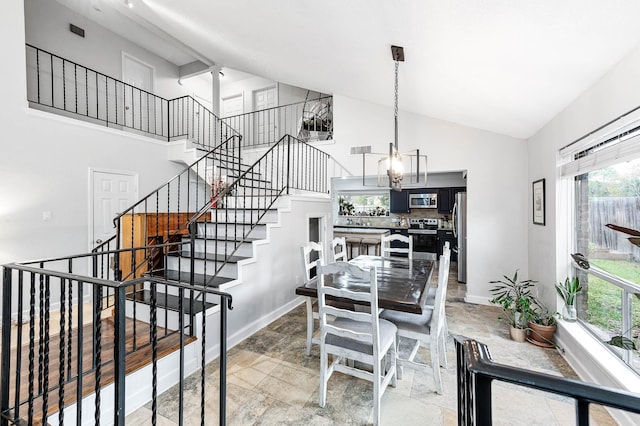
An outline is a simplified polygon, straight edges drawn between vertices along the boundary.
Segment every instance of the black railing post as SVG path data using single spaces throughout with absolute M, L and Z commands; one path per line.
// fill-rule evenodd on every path
M 8 268 L 4 267 L 3 272 L 2 310 L 1 364 L 0 378 L 0 425 L 4 426 L 8 425 L 8 421 L 4 414 L 8 412 L 9 408 L 9 388 L 10 374 L 11 352 L 11 311 L 12 289 L 12 270 Z
M 219 416 L 220 414 L 219 423 L 220 426 L 224 426 L 226 423 L 226 377 L 227 361 L 226 357 L 227 347 L 227 303 L 229 308 L 231 308 L 232 300 L 230 296 L 226 298 L 221 296 L 221 302 L 220 336 L 220 377 Z
M 290 177 L 291 159 L 291 138 L 289 135 L 287 138 L 287 156 L 286 177 L 286 194 L 289 195 L 290 181 L 289 182 Z
M 115 383 L 114 408 L 114 425 L 124 426 L 125 422 L 125 368 L 126 350 L 125 346 L 126 342 L 126 327 L 125 316 L 126 312 L 125 287 L 121 285 L 115 288 L 114 327 L 114 379 Z

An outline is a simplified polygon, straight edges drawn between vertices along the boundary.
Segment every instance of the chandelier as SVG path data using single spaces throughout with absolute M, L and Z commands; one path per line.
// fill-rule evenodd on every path
M 398 79 L 399 63 L 404 61 L 404 54 L 403 47 L 395 46 L 391 46 L 392 56 L 395 64 L 394 98 L 394 142 L 389 144 L 389 155 L 387 159 L 387 174 L 389 181 L 389 188 L 400 191 L 404 173 L 404 168 L 402 162 L 402 157 L 400 154 L 398 146 Z

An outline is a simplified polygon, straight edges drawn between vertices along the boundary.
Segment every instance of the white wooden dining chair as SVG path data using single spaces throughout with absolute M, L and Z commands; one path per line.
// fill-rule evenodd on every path
M 439 262 L 438 282 L 433 309 L 423 308 L 423 313 L 419 315 L 389 310 L 385 310 L 380 317 L 394 323 L 398 328 L 397 336 L 415 340 L 413 348 L 409 356 L 405 359 L 398 359 L 398 365 L 400 369 L 400 375 L 404 366 L 415 369 L 433 373 L 437 394 L 443 394 L 443 388 L 440 370 L 440 366 L 447 368 L 446 349 L 446 320 L 445 307 L 450 258 L 450 249 L 445 248 Z M 419 363 L 414 360 L 421 344 L 429 348 L 431 361 L 431 365 Z
M 327 386 L 329 379 L 334 372 L 340 372 L 373 382 L 374 425 L 380 423 L 380 404 L 381 398 L 388 385 L 396 387 L 396 325 L 378 317 L 378 297 L 376 271 L 375 267 L 366 270 L 349 263 L 339 262 L 328 265 L 323 265 L 318 268 L 318 300 L 320 323 L 320 343 L 321 347 L 320 364 L 320 406 L 324 407 L 326 403 Z M 356 312 L 338 308 L 327 304 L 327 296 L 331 296 L 369 303 L 371 307 L 370 312 Z M 330 273 L 333 280 L 340 279 L 353 279 L 364 282 L 363 291 L 353 291 L 326 285 L 326 279 Z M 353 360 L 372 367 L 366 369 L 357 368 L 359 364 L 347 365 L 345 360 Z M 381 365 L 388 354 L 386 369 Z M 333 360 L 329 365 L 329 354 L 333 355 Z M 329 321 L 330 316 L 336 318 Z
M 345 237 L 335 237 L 332 241 L 332 248 L 333 260 L 334 262 L 343 261 L 345 262 L 348 261 L 346 243 Z
M 314 242 L 309 242 L 300 248 L 302 264 L 304 275 L 304 284 L 306 285 L 317 279 L 317 269 L 320 263 L 324 263 L 324 251 L 321 244 Z M 311 297 L 306 297 L 307 329 L 306 354 L 310 356 L 312 343 L 319 343 L 317 339 L 313 340 L 314 328 L 314 320 L 318 318 L 318 314 L 313 308 L 314 303 Z
M 386 235 L 381 236 L 381 257 L 388 257 L 394 254 L 406 254 L 410 261 L 413 257 L 413 241 L 411 237 L 404 236 L 400 234 L 390 234 L 392 235 L 384 236 Z M 405 244 L 405 247 L 391 247 L 391 243 L 394 241 L 398 241 Z

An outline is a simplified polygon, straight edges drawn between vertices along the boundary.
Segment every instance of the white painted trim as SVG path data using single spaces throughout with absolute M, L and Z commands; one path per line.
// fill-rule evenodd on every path
M 118 174 L 133 177 L 135 188 L 135 196 L 134 196 L 136 203 L 139 199 L 139 174 L 136 172 L 120 170 L 89 167 L 88 170 L 89 175 L 88 184 L 89 185 L 88 190 L 89 195 L 88 202 L 88 213 L 89 215 L 88 220 L 89 228 L 88 251 L 90 252 L 93 248 L 93 225 L 94 227 L 93 218 L 94 210 L 93 206 L 94 202 L 94 175 L 97 171 L 99 173 Z
M 559 319 L 555 339 L 561 350 L 562 355 L 582 380 L 604 386 L 621 389 L 640 394 L 640 377 L 621 360 L 607 349 L 603 343 L 599 341 L 579 324 L 565 321 Z M 607 409 L 613 418 L 621 425 L 635 425 L 640 424 L 640 416 L 616 410 Z

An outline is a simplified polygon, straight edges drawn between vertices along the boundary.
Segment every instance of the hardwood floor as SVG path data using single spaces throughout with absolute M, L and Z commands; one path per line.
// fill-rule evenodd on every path
M 99 378 L 100 387 L 103 388 L 114 381 L 114 322 L 110 316 L 101 321 L 101 336 L 100 349 L 101 369 L 94 368 L 93 363 L 98 351 L 94 349 L 93 324 L 85 324 L 82 330 L 82 344 L 78 346 L 78 329 L 72 331 L 70 349 L 68 332 L 62 337 L 59 332 L 51 336 L 48 347 L 43 344 L 41 353 L 37 331 L 33 340 L 33 347 L 30 352 L 30 342 L 28 328 L 23 336 L 21 348 L 13 347 L 12 351 L 9 405 L 14 408 L 12 415 L 28 421 L 30 408 L 28 403 L 29 395 L 33 394 L 33 424 L 42 424 L 44 417 L 58 412 L 60 405 L 66 407 L 75 403 L 80 395 L 84 397 L 94 392 Z M 125 364 L 126 375 L 152 363 L 152 353 L 149 324 L 127 318 L 126 324 L 126 340 L 125 345 L 127 353 Z M 180 333 L 158 327 L 157 357 L 161 358 L 180 349 Z M 82 364 L 82 380 L 78 390 L 78 377 L 79 359 Z M 197 339 L 185 335 L 184 340 L 186 345 Z M 18 408 L 16 413 L 16 388 L 20 388 Z M 19 371 L 16 366 L 20 358 Z M 59 378 L 64 377 L 61 384 Z M 45 394 L 44 389 L 49 389 Z

